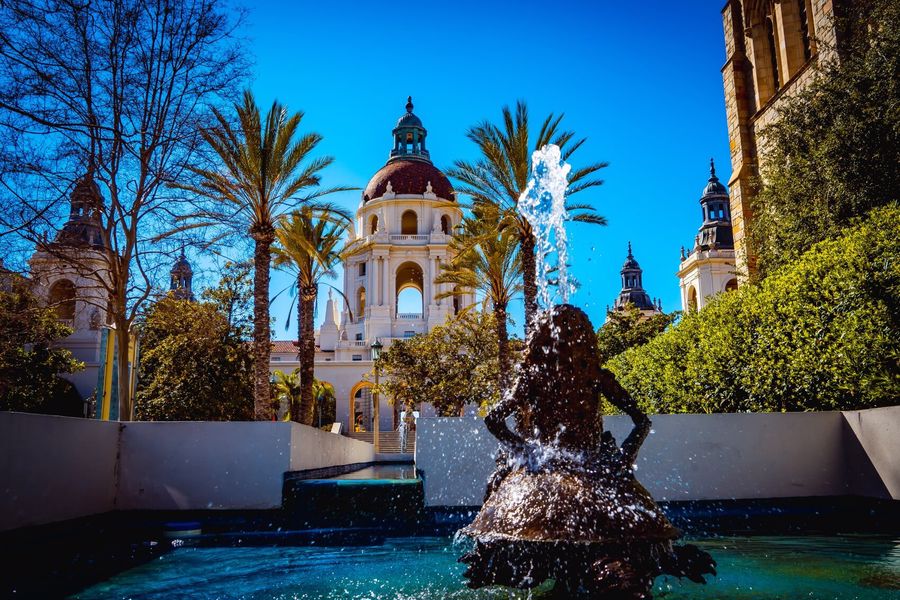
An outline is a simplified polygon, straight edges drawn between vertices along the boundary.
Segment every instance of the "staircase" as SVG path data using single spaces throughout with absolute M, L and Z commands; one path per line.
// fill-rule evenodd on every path
M 379 437 L 380 447 L 379 452 L 384 454 L 393 453 L 397 454 L 401 453 L 400 436 L 399 431 L 384 431 L 379 433 Z M 353 432 L 348 434 L 349 437 L 372 444 L 374 443 L 374 432 Z M 406 453 L 412 455 L 415 451 L 415 432 L 413 431 L 408 434 L 407 438 Z

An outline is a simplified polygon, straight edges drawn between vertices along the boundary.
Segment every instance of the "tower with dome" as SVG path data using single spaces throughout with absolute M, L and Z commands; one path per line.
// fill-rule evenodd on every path
M 365 242 L 366 250 L 343 263 L 343 307 L 331 293 L 326 304 L 324 321 L 317 333 L 315 371 L 316 378 L 333 386 L 336 398 L 336 418 L 346 432 L 372 432 L 374 414 L 371 395 L 372 346 L 377 342 L 387 349 L 394 340 L 428 332 L 474 301 L 472 293 L 461 293 L 447 299 L 436 299 L 436 295 L 447 290 L 433 281 L 441 271 L 441 264 L 449 260 L 450 233 L 462 218 L 453 187 L 445 174 L 432 163 L 427 144 L 427 130 L 415 112 L 412 98 L 408 98 L 406 109 L 392 130 L 392 142 L 386 163 L 370 178 L 361 195 L 349 241 Z M 277 341 L 273 349 L 271 368 L 288 372 L 297 366 L 297 347 L 290 341 Z M 396 430 L 396 410 L 381 398 L 379 428 L 383 432 Z
M 683 248 L 678 273 L 680 284 L 683 310 L 697 310 L 704 307 L 710 297 L 718 293 L 732 290 L 737 288 L 735 245 L 731 217 L 731 209 L 728 190 L 720 181 L 716 175 L 714 162 L 710 159 L 710 176 L 699 201 L 703 220 L 694 241 L 694 246 L 686 254 Z

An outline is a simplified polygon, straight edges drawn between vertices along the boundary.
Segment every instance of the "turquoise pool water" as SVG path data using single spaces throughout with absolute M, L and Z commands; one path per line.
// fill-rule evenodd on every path
M 279 599 L 314 600 L 335 599 L 411 600 L 528 598 L 528 593 L 512 593 L 504 589 L 468 590 L 462 581 L 463 566 L 455 562 L 462 549 L 445 538 L 392 538 L 379 545 L 348 547 L 179 547 L 142 566 L 130 570 L 72 596 L 81 599 Z M 817 600 L 900 600 L 900 538 L 863 536 L 722 538 L 694 541 L 716 557 L 720 574 L 707 587 L 665 578 L 658 579 L 654 596 L 661 600 L 793 600 L 798 598 Z M 531 596 L 537 600 L 542 595 L 539 590 Z

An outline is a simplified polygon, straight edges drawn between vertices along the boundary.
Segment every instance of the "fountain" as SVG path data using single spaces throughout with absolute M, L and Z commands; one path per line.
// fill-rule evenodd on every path
M 543 310 L 532 324 L 525 356 L 515 387 L 486 415 L 486 427 L 502 444 L 497 468 L 489 482 L 483 505 L 473 522 L 459 532 L 475 541 L 474 548 L 459 560 L 469 566 L 465 574 L 472 589 L 495 584 L 528 590 L 551 578 L 564 598 L 579 596 L 624 599 L 649 598 L 654 579 L 664 573 L 702 583 L 706 574 L 715 574 L 715 561 L 697 546 L 673 544 L 680 535 L 634 475 L 634 461 L 650 429 L 650 421 L 610 372 L 600 367 L 594 329 L 585 313 L 567 302 Z M 564 197 L 567 165 L 561 165 L 559 149 L 552 145 L 533 154 L 533 179 L 522 198 L 523 212 L 538 236 L 538 268 L 539 299 L 549 306 L 548 274 L 556 272 L 558 290 L 565 302 L 570 288 L 565 269 Z M 603 432 L 599 393 L 633 419 L 634 429 L 620 447 L 609 432 Z M 546 259 L 555 245 L 557 265 Z M 515 432 L 507 427 L 506 419 L 514 416 Z

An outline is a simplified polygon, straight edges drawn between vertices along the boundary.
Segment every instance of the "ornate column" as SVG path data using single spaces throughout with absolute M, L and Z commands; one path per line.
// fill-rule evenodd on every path
M 382 269 L 382 306 L 390 306 L 389 287 L 389 267 L 388 269 L 389 262 L 388 257 L 382 257 L 381 265 Z

